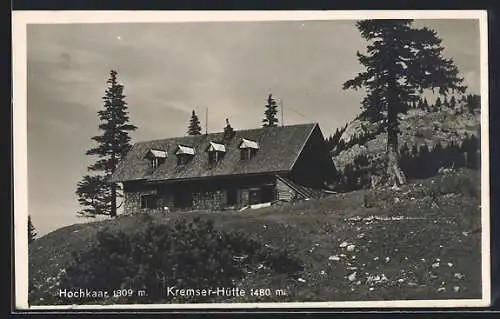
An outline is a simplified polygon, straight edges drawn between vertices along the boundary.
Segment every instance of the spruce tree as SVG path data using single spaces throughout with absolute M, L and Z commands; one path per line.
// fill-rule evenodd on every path
M 445 108 L 449 108 L 450 106 L 450 104 L 447 97 L 445 96 L 444 95 L 443 101 L 443 105 Z
M 420 97 L 417 104 L 417 108 L 420 109 L 424 109 L 424 102 L 422 98 Z
M 440 97 L 437 97 L 435 104 L 435 107 L 438 109 L 440 109 L 442 105 L 442 102 Z
M 368 41 L 367 54 L 356 53 L 359 61 L 367 70 L 359 73 L 355 78 L 345 82 L 343 89 L 365 89 L 367 93 L 362 104 L 364 108 L 373 107 L 373 100 L 381 103 L 375 103 L 384 116 L 387 133 L 386 162 L 387 175 L 389 183 L 403 184 L 407 181 L 399 165 L 398 131 L 399 132 L 398 114 L 403 111 L 403 106 L 410 101 L 417 100 L 419 94 L 423 93 L 425 89 L 433 89 L 438 88 L 438 93 L 442 95 L 455 90 L 464 92 L 463 79 L 459 77 L 457 68 L 452 60 L 444 58 L 441 53 L 444 49 L 435 31 L 425 28 L 416 28 L 412 26 L 413 20 L 365 20 L 355 23 L 362 37 Z
M 424 98 L 423 103 L 423 108 L 421 108 L 427 111 L 431 110 L 430 109 L 430 106 L 427 100 L 427 98 Z
M 31 219 L 31 216 L 28 216 L 28 243 L 32 243 L 36 238 L 37 234 L 34 226 Z
M 449 102 L 449 107 L 453 109 L 454 108 L 456 107 L 456 100 L 455 96 L 452 96 Z
M 86 155 L 97 156 L 98 160 L 88 167 L 88 171 L 92 173 L 84 176 L 82 180 L 78 183 L 76 192 L 79 203 L 83 208 L 77 213 L 84 216 L 107 215 L 114 217 L 117 215 L 117 196 L 119 196 L 120 186 L 115 183 L 109 181 L 109 178 L 116 168 L 118 163 L 126 154 L 131 147 L 129 133 L 137 129 L 137 127 L 129 123 L 128 107 L 123 92 L 124 86 L 118 82 L 117 72 L 111 69 L 107 85 L 103 99 L 103 109 L 97 112 L 100 123 L 98 127 L 102 134 L 90 138 L 98 145 L 86 151 Z
M 481 105 L 481 100 L 479 95 L 470 93 L 465 96 L 465 102 L 468 108 L 470 113 L 474 113 L 474 110 L 479 109 L 480 109 Z
M 198 117 L 194 110 L 193 109 L 188 129 L 188 135 L 201 135 L 201 129 L 200 122 Z
M 266 110 L 265 111 L 265 117 L 262 121 L 263 123 L 262 127 L 273 127 L 277 126 L 278 120 L 276 116 L 277 116 L 278 110 L 278 106 L 275 99 L 272 97 L 272 93 L 268 95 L 267 103 L 265 106 Z

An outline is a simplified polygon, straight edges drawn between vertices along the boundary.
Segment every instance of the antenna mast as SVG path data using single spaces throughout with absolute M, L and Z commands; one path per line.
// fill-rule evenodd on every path
M 205 125 L 206 133 L 205 133 L 207 136 L 208 132 L 208 108 L 206 108 L 206 121 Z
M 284 100 L 280 99 L 281 116 L 281 122 L 283 128 L 284 126 L 284 120 L 283 105 L 283 101 Z

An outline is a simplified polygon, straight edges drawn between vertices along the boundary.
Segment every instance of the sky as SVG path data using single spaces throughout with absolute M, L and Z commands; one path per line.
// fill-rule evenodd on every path
M 362 92 L 342 90 L 342 83 L 352 78 L 362 69 L 356 58 L 356 51 L 363 51 L 366 45 L 355 26 L 355 21 L 345 20 L 315 21 L 302 21 L 165 23 L 135 24 L 32 24 L 27 27 L 27 55 L 28 197 L 29 213 L 39 236 L 64 226 L 86 221 L 75 214 L 79 209 L 75 193 L 76 185 L 95 158 L 84 154 L 92 145 L 91 137 L 99 134 L 97 113 L 102 107 L 102 99 L 110 69 L 118 71 L 119 81 L 123 84 L 132 124 L 138 126 L 138 130 L 131 134 L 132 142 L 185 135 L 191 111 L 198 112 L 204 132 L 208 109 L 208 132 L 222 131 L 227 117 L 235 130 L 260 127 L 268 93 L 283 101 L 285 125 L 318 121 L 324 135 L 328 136 L 358 115 Z M 444 55 L 454 60 L 471 92 L 479 94 L 479 24 L 477 20 L 416 20 L 414 26 L 425 26 L 436 30 L 445 48 Z

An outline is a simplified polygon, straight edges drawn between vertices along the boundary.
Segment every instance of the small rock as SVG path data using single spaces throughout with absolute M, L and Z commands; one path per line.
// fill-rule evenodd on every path
M 336 255 L 332 256 L 331 256 L 327 259 L 330 260 L 335 261 L 339 261 L 340 259 L 340 257 Z
M 435 262 L 437 263 L 434 263 L 430 266 L 433 268 L 438 268 L 440 266 L 439 262 Z
M 373 291 L 374 289 L 374 287 L 370 287 L 369 290 L 369 291 Z
M 347 251 L 351 252 L 355 250 L 355 245 L 351 244 L 350 246 L 349 244 L 346 248 Z
M 378 256 L 376 257 L 374 257 L 373 260 L 376 260 L 374 261 L 379 260 L 379 257 Z
M 306 280 L 302 278 L 300 278 L 296 279 L 300 282 L 305 283 L 306 281 Z
M 455 273 L 454 276 L 455 278 L 459 279 L 463 279 L 465 276 L 463 274 L 459 273 Z
M 447 267 L 451 267 L 449 268 L 453 267 L 453 263 L 449 262 L 447 265 L 449 266 Z
M 340 248 L 344 248 L 348 246 L 349 244 L 348 243 L 344 241 L 345 242 L 342 242 L 339 246 Z
M 326 275 L 326 272 L 323 270 L 321 270 L 320 273 L 320 275 Z
M 443 292 L 447 289 L 445 287 L 441 287 L 436 290 L 439 292 Z
M 352 282 L 352 281 L 356 280 L 356 275 L 357 273 L 355 272 L 351 274 L 347 277 L 348 279 L 348 280 Z
M 390 257 L 386 257 L 385 260 L 386 264 L 387 263 L 390 261 Z
M 460 291 L 460 287 L 458 286 L 454 286 L 453 290 L 455 291 L 453 292 L 459 292 Z

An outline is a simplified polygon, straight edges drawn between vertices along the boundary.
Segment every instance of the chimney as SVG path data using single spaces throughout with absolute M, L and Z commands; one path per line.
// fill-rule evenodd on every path
M 228 118 L 226 118 L 226 127 L 224 129 L 224 133 L 223 137 L 225 141 L 229 140 L 233 137 L 235 133 L 233 128 L 231 126 L 229 122 Z

